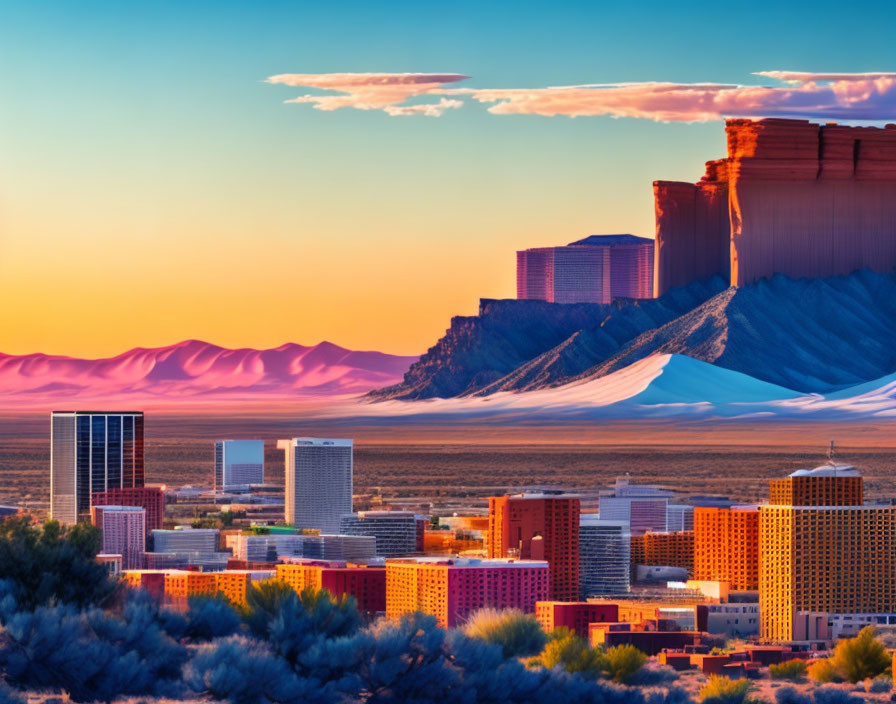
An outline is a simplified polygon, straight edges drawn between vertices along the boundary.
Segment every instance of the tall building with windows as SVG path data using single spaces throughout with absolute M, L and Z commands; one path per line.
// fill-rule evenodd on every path
M 143 568 L 146 538 L 146 512 L 142 507 L 122 506 L 92 506 L 91 511 L 92 522 L 101 532 L 102 548 L 100 553 L 108 555 L 121 555 L 122 560 L 121 567 L 127 570 Z
M 579 537 L 580 497 L 558 494 L 524 493 L 515 495 L 489 498 L 489 531 L 487 551 L 488 558 L 501 558 L 516 557 L 526 560 L 546 560 L 550 567 L 550 600 L 577 601 L 579 592 Z
M 579 532 L 579 548 L 580 594 L 582 599 L 627 593 L 630 588 L 630 536 L 628 522 L 604 520 L 593 514 L 583 514 L 580 519 Z
M 855 478 L 860 476 L 854 468 L 841 465 L 829 465 L 799 474 L 817 479 L 822 490 L 810 489 L 802 497 L 816 503 L 767 504 L 759 507 L 760 557 L 759 585 L 760 605 L 760 637 L 767 642 L 812 640 L 811 630 L 803 624 L 824 613 L 827 620 L 843 614 L 890 614 L 896 612 L 896 505 L 851 505 L 838 502 L 855 500 Z
M 391 556 L 410 555 L 418 551 L 418 520 L 415 513 L 407 511 L 366 511 L 342 517 L 340 533 L 346 535 L 374 536 L 376 540 L 376 555 L 381 556 Z
M 614 488 L 600 491 L 599 508 L 601 519 L 626 521 L 630 527 L 630 531 L 633 536 L 639 535 L 648 531 L 659 532 L 667 532 L 670 521 L 670 501 L 675 495 L 671 491 L 650 485 L 632 484 L 628 476 L 621 476 L 616 479 Z M 675 517 L 672 521 L 684 525 L 686 520 L 677 507 L 673 504 L 672 512 Z
M 278 441 L 277 448 L 285 450 L 285 522 L 299 529 L 318 529 L 323 533 L 338 534 L 342 517 L 352 513 L 353 471 L 353 441 L 349 439 L 328 439 L 304 437 Z
M 654 243 L 652 239 L 625 234 L 613 235 L 593 235 L 565 246 L 535 248 L 517 252 L 517 298 L 562 303 L 609 303 L 616 298 L 652 298 L 653 294 Z
M 65 523 L 75 523 L 81 520 L 90 520 L 91 494 L 115 488 L 144 486 L 144 417 L 142 412 L 66 411 L 53 411 L 51 417 L 50 517 Z
M 264 484 L 264 442 L 260 440 L 222 440 L 215 442 L 215 469 L 214 488 L 216 492 L 226 491 L 236 489 L 245 489 L 252 484 Z
M 143 507 L 146 512 L 146 530 L 148 538 L 152 530 L 162 528 L 165 515 L 166 498 L 162 487 L 154 486 L 150 487 L 134 487 L 112 488 L 102 492 L 97 492 L 92 495 L 92 504 L 97 506 L 106 505 Z
M 729 582 L 731 591 L 756 591 L 759 587 L 759 506 L 733 506 L 727 507 L 699 506 L 694 509 L 694 580 Z

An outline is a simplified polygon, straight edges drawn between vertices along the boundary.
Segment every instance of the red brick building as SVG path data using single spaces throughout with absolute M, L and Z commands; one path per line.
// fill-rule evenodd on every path
M 165 495 L 160 487 L 125 487 L 121 488 L 111 488 L 105 491 L 92 493 L 91 506 L 115 505 L 119 506 L 143 507 L 146 511 L 146 535 L 150 535 L 152 530 L 162 528 L 165 514 Z
M 535 616 L 546 632 L 550 632 L 557 628 L 565 627 L 586 640 L 589 636 L 589 624 L 597 622 L 619 622 L 619 605 L 608 603 L 541 601 L 536 603 Z
M 538 494 L 519 494 L 508 496 L 489 498 L 489 530 L 487 552 L 489 558 L 517 557 L 524 560 L 545 560 L 549 563 L 550 581 L 550 599 L 560 601 L 576 601 L 579 597 L 579 529 L 580 501 L 578 497 L 566 495 Z

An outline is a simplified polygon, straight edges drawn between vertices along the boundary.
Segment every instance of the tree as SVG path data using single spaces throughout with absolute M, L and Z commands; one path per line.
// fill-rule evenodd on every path
M 29 516 L 13 516 L 0 523 L 0 580 L 7 580 L 13 586 L 15 599 L 20 608 L 29 608 L 52 603 L 70 603 L 80 607 L 109 603 L 116 590 L 116 585 L 109 577 L 105 567 L 96 562 L 95 558 L 101 547 L 100 533 L 96 527 L 85 523 L 64 527 L 56 521 L 49 521 L 35 526 Z
M 833 668 L 847 681 L 854 683 L 880 675 L 890 666 L 891 661 L 887 651 L 883 644 L 876 636 L 876 632 L 873 626 L 867 626 L 861 630 L 855 638 L 842 640 L 838 644 L 831 659 Z
M 542 651 L 549 639 L 536 618 L 517 609 L 498 610 L 494 609 L 482 609 L 472 615 L 463 629 L 467 636 L 500 646 L 505 658 L 535 655 Z

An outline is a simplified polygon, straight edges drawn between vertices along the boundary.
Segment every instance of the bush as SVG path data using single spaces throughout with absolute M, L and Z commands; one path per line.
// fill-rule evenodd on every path
M 855 638 L 840 641 L 836 647 L 832 659 L 832 666 L 843 678 L 852 683 L 856 683 L 868 678 L 873 678 L 885 672 L 891 664 L 891 659 L 882 642 L 877 639 L 874 627 L 868 626 L 861 630 Z
M 620 683 L 630 683 L 646 663 L 648 659 L 647 655 L 642 652 L 632 645 L 628 644 L 611 647 L 603 655 L 603 669 L 608 678 Z
M 813 700 L 811 696 L 800 692 L 791 686 L 785 686 L 775 692 L 775 700 L 777 704 L 813 704 Z
M 535 655 L 542 651 L 547 642 L 548 638 L 536 618 L 517 609 L 498 610 L 494 609 L 482 609 L 471 616 L 463 630 L 468 637 L 475 638 L 500 646 L 505 658 Z
M 197 595 L 189 598 L 186 619 L 187 623 L 184 635 L 193 640 L 206 641 L 235 634 L 241 626 L 241 620 L 239 616 L 225 597 L 221 596 Z
M 891 678 L 885 675 L 881 675 L 870 681 L 866 686 L 866 690 L 870 693 L 881 693 L 889 691 L 893 689 L 893 682 Z
M 815 704 L 864 704 L 864 699 L 852 695 L 848 692 L 838 688 L 832 687 L 822 687 L 814 690 L 814 696 Z
M 747 680 L 733 680 L 725 676 L 711 675 L 707 684 L 699 691 L 699 701 L 705 704 L 743 704 L 752 684 Z
M 815 681 L 822 684 L 842 681 L 843 679 L 838 670 L 834 667 L 832 659 L 819 659 L 810 663 L 807 670 L 809 677 Z
M 599 649 L 590 648 L 585 641 L 567 629 L 556 629 L 552 635 L 552 639 L 548 642 L 541 654 L 530 660 L 530 664 L 548 669 L 552 669 L 559 666 L 571 673 L 576 673 L 595 678 L 604 673 L 604 659 L 603 654 Z
M 806 676 L 808 669 L 806 661 L 799 659 L 793 659 L 777 664 L 773 664 L 769 666 L 770 675 L 772 679 L 784 679 L 794 681 L 800 680 Z

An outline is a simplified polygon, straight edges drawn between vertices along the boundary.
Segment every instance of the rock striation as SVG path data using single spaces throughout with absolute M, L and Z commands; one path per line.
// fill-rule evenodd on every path
M 656 237 L 655 290 L 658 296 L 669 289 L 717 274 L 727 277 L 732 285 L 741 286 L 778 274 L 794 277 L 824 277 L 844 275 L 863 268 L 886 273 L 896 267 L 896 124 L 881 128 L 815 124 L 802 120 L 770 119 L 737 119 L 726 121 L 728 158 L 707 163 L 706 174 L 698 183 L 655 181 Z

